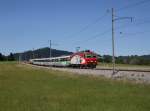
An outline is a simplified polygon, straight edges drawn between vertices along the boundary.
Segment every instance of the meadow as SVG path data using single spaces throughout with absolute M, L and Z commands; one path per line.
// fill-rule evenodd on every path
M 26 65 L 19 64 L 16 62 L 1 62 L 0 65 L 0 111 L 150 111 L 150 85 L 142 84 L 137 84 L 126 81 L 117 81 L 100 77 L 87 76 L 71 74 L 66 72 L 54 71 L 50 69 L 34 68 L 30 66 Z

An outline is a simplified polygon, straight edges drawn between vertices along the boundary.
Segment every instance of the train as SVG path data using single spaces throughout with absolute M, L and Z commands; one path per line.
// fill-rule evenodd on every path
M 74 53 L 70 55 L 57 57 L 45 58 L 41 58 L 31 59 L 30 58 L 29 63 L 36 65 L 46 66 L 59 67 L 71 67 L 86 68 L 96 68 L 98 62 L 97 58 L 97 54 L 89 50 L 84 50 L 86 51 L 81 51 Z

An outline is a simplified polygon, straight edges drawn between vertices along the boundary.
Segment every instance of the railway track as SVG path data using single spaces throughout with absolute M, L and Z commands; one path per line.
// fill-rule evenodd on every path
M 119 69 L 119 68 L 116 68 L 116 72 L 119 72 L 119 71 L 128 71 L 128 72 L 150 72 L 150 70 L 142 70 L 142 69 Z M 108 71 L 114 70 L 112 68 L 95 68 L 91 70 L 108 70 Z M 57 67 L 57 68 L 65 68 L 65 69 L 86 69 L 86 68 L 72 68 L 72 67 Z M 52 68 L 56 68 L 51 66 L 42 66 L 42 67 L 52 67 Z M 38 66 L 38 65 L 35 65 L 35 66 Z M 33 64 L 32 64 L 33 65 Z M 88 68 L 87 68 L 88 69 Z
M 112 68 L 101 68 L 89 69 L 81 68 L 83 69 L 78 68 L 60 67 L 56 67 L 44 66 L 40 66 L 28 64 L 25 65 L 29 65 L 34 66 L 37 68 L 46 68 L 54 70 L 59 71 L 71 72 L 71 74 L 88 75 L 101 76 L 108 78 L 114 78 L 119 80 L 122 79 L 126 79 L 130 81 L 133 81 L 139 83 L 143 83 L 150 84 L 150 70 L 148 69 L 145 70 L 139 69 L 140 70 L 136 69 L 116 69 L 116 74 L 112 76 Z
M 119 71 L 123 71 L 136 72 L 150 72 L 150 70 L 143 70 L 139 69 L 141 70 L 137 69 L 116 69 L 117 73 Z M 96 70 L 112 70 L 112 68 L 95 68 L 97 69 L 93 69 Z

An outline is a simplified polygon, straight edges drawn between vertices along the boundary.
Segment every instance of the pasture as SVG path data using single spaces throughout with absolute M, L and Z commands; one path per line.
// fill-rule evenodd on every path
M 140 84 L 136 84 L 126 81 L 117 81 L 100 77 L 77 75 L 65 72 L 55 71 L 48 69 L 34 68 L 30 66 L 24 65 L 19 64 L 15 62 L 1 62 L 0 65 L 0 111 L 150 111 L 150 85 Z

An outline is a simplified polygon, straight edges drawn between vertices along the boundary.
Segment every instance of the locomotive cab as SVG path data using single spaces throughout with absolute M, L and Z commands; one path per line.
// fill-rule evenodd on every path
M 72 66 L 84 67 L 89 68 L 96 68 L 97 62 L 97 58 L 96 54 L 90 51 L 90 50 L 87 50 L 79 52 L 73 54 L 71 57 L 71 62 Z
M 97 62 L 97 58 L 96 54 L 92 53 L 86 53 L 85 55 L 85 59 L 87 67 L 96 68 Z

